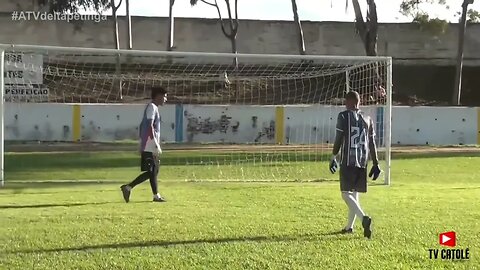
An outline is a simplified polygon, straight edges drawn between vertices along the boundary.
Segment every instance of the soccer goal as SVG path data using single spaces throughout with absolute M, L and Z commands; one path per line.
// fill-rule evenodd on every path
M 74 146 L 84 143 L 123 143 L 136 140 L 139 121 L 152 86 L 164 86 L 168 91 L 168 102 L 160 111 L 162 118 L 163 165 L 178 174 L 178 179 L 201 181 L 213 180 L 228 181 L 325 181 L 338 179 L 338 175 L 331 175 L 328 169 L 338 113 L 344 110 L 343 99 L 346 92 L 354 90 L 360 93 L 362 100 L 362 110 L 374 120 L 385 185 L 390 183 L 391 110 L 392 104 L 392 60 L 388 57 L 321 56 L 315 55 L 274 55 L 146 51 L 15 45 L 1 45 L 1 70 L 1 158 L 2 184 L 4 180 L 4 141 L 29 141 L 70 143 Z M 234 58 L 239 61 L 234 66 Z

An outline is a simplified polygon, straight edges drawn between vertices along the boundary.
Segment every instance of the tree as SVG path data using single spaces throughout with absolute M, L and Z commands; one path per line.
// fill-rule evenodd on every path
M 114 37 L 115 47 L 117 50 L 120 49 L 119 40 L 118 25 L 118 21 L 117 12 L 123 0 L 120 0 L 119 4 L 117 5 L 115 4 L 115 0 L 111 0 L 110 6 L 112 10 L 113 25 L 114 31 Z
M 352 0 L 352 3 L 355 14 L 355 30 L 359 35 L 363 44 L 365 52 L 367 56 L 377 56 L 378 28 L 378 20 L 375 0 L 366 0 L 367 6 L 367 13 L 365 19 L 364 18 L 361 9 L 360 4 L 358 0 Z M 386 92 L 384 82 L 384 78 L 380 77 L 382 67 L 377 65 L 375 69 L 375 76 L 372 76 L 370 79 L 357 82 L 356 88 L 361 89 L 367 89 L 364 94 L 361 90 L 361 94 L 368 104 L 373 104 L 383 102 L 386 97 Z M 346 0 L 346 11 L 348 8 L 349 0 Z M 368 94 L 373 92 L 373 95 Z
M 126 9 L 127 27 L 127 49 L 131 50 L 133 48 L 132 43 L 132 38 L 131 23 L 130 8 L 130 4 L 129 0 L 126 0 L 125 5 L 126 3 Z
M 465 35 L 467 20 L 468 5 L 473 4 L 474 0 L 464 0 L 462 6 L 462 16 L 460 21 L 460 25 L 458 41 L 458 49 L 457 54 L 456 71 L 455 78 L 454 91 L 452 99 L 452 104 L 456 105 L 460 105 L 461 93 L 462 73 L 463 65 L 464 43 Z
M 366 0 L 368 6 L 365 21 L 358 0 L 352 0 L 352 2 L 355 14 L 355 28 L 361 39 L 367 56 L 377 56 L 378 25 L 378 20 L 375 0 Z M 346 8 L 348 8 L 348 0 L 346 0 Z
M 113 24 L 114 31 L 114 35 L 115 49 L 119 50 L 120 48 L 119 36 L 118 29 L 118 21 L 117 12 L 122 3 L 122 0 L 120 0 L 118 5 L 115 4 L 115 0 L 111 0 L 110 6 L 112 10 Z M 117 85 L 120 97 L 120 99 L 123 99 L 123 95 L 121 73 L 121 63 L 120 54 L 117 54 L 116 59 L 116 63 L 115 67 L 116 73 L 116 77 L 114 80 L 114 85 Z
M 205 0 L 200 0 L 202 2 L 213 7 L 215 7 L 218 13 L 219 19 L 221 25 L 221 29 L 224 35 L 230 40 L 231 44 L 231 49 L 232 53 L 237 54 L 237 45 L 236 43 L 239 24 L 238 15 L 238 0 L 234 0 L 234 18 L 233 15 L 232 8 L 229 0 L 224 0 L 226 4 L 228 13 L 228 32 L 227 30 L 227 26 L 225 26 L 224 20 L 221 13 L 217 0 L 212 3 Z M 197 4 L 199 0 L 194 0 L 190 0 L 191 5 L 193 6 Z M 235 56 L 234 61 L 234 66 L 238 68 L 238 60 Z
M 298 47 L 300 55 L 305 55 L 306 53 L 304 38 L 304 36 L 302 26 L 299 18 L 296 0 L 291 0 L 292 5 L 292 9 L 294 18 L 294 20 L 296 27 L 298 42 Z
M 172 51 L 174 47 L 174 23 L 173 8 L 175 1 L 176 0 L 169 0 L 169 25 L 168 38 L 167 51 Z
M 462 11 L 456 13 L 457 16 L 461 15 L 459 22 L 459 29 L 457 53 L 455 78 L 454 89 L 452 97 L 452 105 L 460 105 L 463 63 L 464 45 L 465 32 L 467 23 L 480 22 L 480 13 L 472 9 L 468 9 L 469 5 L 474 3 L 474 0 L 464 0 L 462 4 Z M 418 23 L 423 28 L 433 30 L 435 34 L 443 33 L 448 25 L 448 21 L 437 18 L 431 18 L 426 11 L 424 11 L 420 8 L 420 4 L 435 4 L 443 6 L 447 9 L 451 7 L 448 5 L 446 0 L 403 0 L 400 9 L 403 14 L 408 16 L 412 16 L 414 22 Z

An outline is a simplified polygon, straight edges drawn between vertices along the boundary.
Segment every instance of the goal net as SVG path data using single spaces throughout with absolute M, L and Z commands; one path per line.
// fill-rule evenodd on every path
M 87 143 L 114 143 L 135 150 L 139 123 L 152 86 L 164 86 L 168 91 L 168 103 L 160 108 L 163 152 L 161 174 L 178 179 L 192 181 L 226 180 L 235 181 L 325 181 L 338 179 L 338 175 L 329 174 L 328 163 L 331 156 L 337 116 L 344 108 L 344 94 L 353 90 L 360 92 L 362 100 L 362 110 L 376 122 L 376 138 L 386 183 L 389 182 L 391 91 L 391 58 L 380 57 L 304 56 L 166 52 L 26 46 L 3 46 L 4 56 L 3 75 L 4 91 L 3 141 L 30 141 L 71 143 L 72 148 Z M 238 66 L 233 65 L 235 56 L 238 60 Z

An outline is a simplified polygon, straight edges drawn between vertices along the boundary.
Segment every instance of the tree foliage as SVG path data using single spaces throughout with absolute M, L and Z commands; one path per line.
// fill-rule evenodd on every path
M 472 23 L 480 23 L 480 12 L 473 9 L 469 9 L 467 13 L 467 22 Z M 458 12 L 458 15 L 461 15 L 461 12 Z
M 461 16 L 459 23 L 458 47 L 456 63 L 456 68 L 454 88 L 452 100 L 452 105 L 460 105 L 461 95 L 461 87 L 463 63 L 465 31 L 467 23 L 474 23 L 480 21 L 480 13 L 477 11 L 472 9 L 468 9 L 469 5 L 474 3 L 474 0 L 465 0 L 461 1 L 455 1 L 458 6 L 454 6 L 454 9 L 459 8 L 462 10 L 453 13 L 455 17 Z M 404 15 L 412 17 L 414 23 L 420 24 L 421 29 L 425 29 L 435 34 L 440 34 L 444 33 L 450 23 L 446 20 L 434 17 L 430 17 L 428 11 L 421 9 L 420 5 L 425 4 L 432 4 L 442 6 L 448 10 L 452 9 L 451 5 L 452 1 L 442 0 L 403 0 L 400 7 L 400 12 Z
M 44 2 L 48 7 L 50 12 L 60 12 L 77 13 L 81 10 L 93 10 L 97 12 L 101 12 L 104 11 L 110 7 L 110 0 L 44 0 Z
M 450 10 L 454 9 L 459 11 L 453 12 L 452 10 L 452 14 L 457 18 L 461 17 L 462 11 L 461 13 L 462 4 L 470 4 L 474 2 L 471 0 L 455 1 L 455 6 L 452 5 L 453 1 L 441 0 L 403 0 L 400 6 L 400 12 L 404 15 L 412 18 L 412 22 L 418 24 L 421 29 L 428 31 L 434 34 L 443 34 L 446 30 L 449 24 L 449 20 L 442 19 L 429 15 L 429 11 L 422 9 L 421 5 L 427 4 L 436 5 L 445 8 L 446 10 Z M 480 13 L 472 8 L 467 11 L 467 23 L 476 23 L 480 22 Z

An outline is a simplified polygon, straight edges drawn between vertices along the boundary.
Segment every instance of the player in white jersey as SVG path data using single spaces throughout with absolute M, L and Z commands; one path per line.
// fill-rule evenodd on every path
M 158 107 L 163 105 L 167 100 L 167 91 L 159 86 L 151 89 L 151 102 L 147 104 L 143 113 L 143 117 L 139 129 L 140 143 L 141 161 L 140 168 L 143 173 L 141 174 L 129 184 L 121 186 L 121 191 L 126 202 L 129 202 L 131 191 L 135 186 L 149 179 L 153 195 L 153 202 L 164 202 L 165 200 L 158 192 L 157 178 L 158 176 L 160 162 L 159 161 L 159 156 L 162 152 L 160 144 L 160 123 L 161 119 Z
M 365 237 L 371 238 L 372 230 L 371 226 L 372 222 L 371 217 L 367 216 L 362 209 L 359 202 L 359 193 L 367 193 L 367 165 L 369 156 L 371 156 L 373 163 L 369 176 L 376 180 L 379 176 L 381 172 L 378 163 L 377 150 L 375 140 L 374 122 L 370 117 L 366 116 L 359 110 L 360 100 L 360 95 L 354 91 L 346 93 L 346 110 L 338 114 L 336 130 L 336 136 L 333 151 L 333 156 L 330 165 L 330 171 L 334 174 L 338 167 L 337 156 L 341 147 L 340 182 L 340 188 L 343 198 L 349 209 L 348 219 L 346 227 L 340 232 L 345 233 L 352 233 L 356 216 L 362 219 L 362 224 Z

